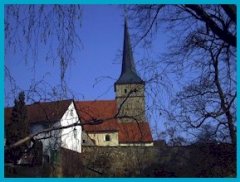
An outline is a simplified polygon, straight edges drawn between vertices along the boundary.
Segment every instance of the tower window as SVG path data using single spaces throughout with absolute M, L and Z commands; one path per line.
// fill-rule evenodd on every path
M 105 135 L 105 141 L 111 141 L 111 139 L 110 135 L 106 134 L 108 135 Z
M 124 89 L 124 93 L 127 93 L 127 89 Z

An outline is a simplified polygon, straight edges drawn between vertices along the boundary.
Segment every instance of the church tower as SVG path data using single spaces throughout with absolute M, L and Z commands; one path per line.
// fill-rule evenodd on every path
M 119 116 L 119 122 L 134 122 L 132 121 L 144 122 L 145 120 L 145 100 L 144 93 L 145 83 L 137 74 L 134 62 L 133 56 L 127 24 L 126 20 L 125 19 L 124 32 L 124 41 L 122 59 L 122 69 L 121 74 L 117 81 L 115 82 L 114 87 L 116 97 L 117 105 L 119 113 L 118 118 Z

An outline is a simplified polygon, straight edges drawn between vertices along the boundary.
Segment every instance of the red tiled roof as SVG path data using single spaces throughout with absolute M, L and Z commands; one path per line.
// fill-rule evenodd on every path
M 98 101 L 75 101 L 75 105 L 79 116 L 82 122 L 85 122 L 90 121 L 94 119 L 102 119 L 113 118 L 117 111 L 116 101 L 114 100 L 108 100 L 100 101 L 102 100 Z M 118 123 L 116 119 L 112 119 L 104 122 L 100 124 L 94 125 L 84 125 L 83 127 L 85 131 L 90 132 L 96 132 L 113 131 L 117 131 L 118 129 Z
M 136 123 L 138 122 L 121 123 L 114 117 L 117 112 L 117 105 L 115 100 L 101 100 L 99 101 L 75 101 L 74 103 L 79 116 L 82 122 L 92 121 L 94 119 L 101 119 L 114 118 L 103 122 L 103 123 L 95 125 L 84 125 L 83 128 L 86 132 L 92 133 L 107 132 L 118 132 L 119 136 L 119 142 L 122 143 L 152 142 L 153 141 L 151 133 L 148 122 L 144 122 Z M 28 115 L 28 119 L 30 123 L 47 122 L 54 122 L 60 120 L 70 104 L 73 100 L 66 100 L 62 101 L 48 102 L 41 103 L 43 102 L 27 105 Z M 11 112 L 12 108 L 5 108 L 5 120 L 6 124 L 11 122 Z
M 104 121 L 103 123 L 95 125 L 84 125 L 83 127 L 86 132 L 93 133 L 105 132 L 118 131 L 119 133 L 119 142 L 122 143 L 128 143 L 147 142 L 151 142 L 153 141 L 151 133 L 148 122 L 140 123 L 135 122 L 127 123 L 121 123 L 116 120 L 118 119 L 112 119 L 110 120 Z M 117 105 L 115 100 L 107 100 L 103 101 L 79 101 L 75 102 L 75 104 L 78 114 L 82 122 L 90 121 L 93 119 L 100 119 L 113 118 L 117 112 Z
M 68 108 L 72 100 L 63 100 L 63 101 L 43 102 L 39 102 L 29 105 L 27 105 L 27 112 L 28 120 L 30 123 L 47 122 L 54 122 L 60 120 Z M 5 123 L 7 124 L 11 122 L 11 118 L 12 108 L 5 108 Z
M 153 141 L 151 133 L 148 122 L 140 122 L 138 123 L 134 121 L 133 122 L 125 123 L 119 123 L 119 133 L 118 138 L 119 136 L 119 142 L 122 143 L 130 143 L 147 142 L 151 142 Z

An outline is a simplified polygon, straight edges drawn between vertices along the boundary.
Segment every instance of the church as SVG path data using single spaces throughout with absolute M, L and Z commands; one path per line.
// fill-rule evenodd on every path
M 138 75 L 135 67 L 128 29 L 126 21 L 125 20 L 124 31 L 124 40 L 122 58 L 122 70 L 120 76 L 117 80 L 114 85 L 115 96 L 115 100 L 91 101 L 87 102 L 81 101 L 76 101 L 76 108 L 79 113 L 80 118 L 83 120 L 87 120 L 92 119 L 89 117 L 100 118 L 108 118 L 115 117 L 110 120 L 104 122 L 99 125 L 87 125 L 83 126 L 83 129 L 94 142 L 96 145 L 105 146 L 127 146 L 131 145 L 138 146 L 153 146 L 153 141 L 149 124 L 146 120 L 145 113 L 145 100 L 144 91 L 145 83 Z
M 119 77 L 114 84 L 115 98 L 114 100 L 80 101 L 69 99 L 71 100 L 67 100 L 48 102 L 37 102 L 26 106 L 28 111 L 27 118 L 29 123 L 31 134 L 37 134 L 35 138 L 43 143 L 43 153 L 50 155 L 50 150 L 56 150 L 61 147 L 81 153 L 84 146 L 153 146 L 153 140 L 150 127 L 145 115 L 145 98 L 144 93 L 145 87 L 145 83 L 139 76 L 136 71 L 127 24 L 125 20 L 124 31 L 124 39 L 122 57 L 122 69 Z M 5 128 L 6 130 L 11 123 L 11 118 L 12 108 L 5 108 Z M 49 128 L 53 128 L 69 126 L 72 125 L 71 127 L 62 128 L 61 130 L 56 130 L 46 133 L 41 133 L 42 130 Z

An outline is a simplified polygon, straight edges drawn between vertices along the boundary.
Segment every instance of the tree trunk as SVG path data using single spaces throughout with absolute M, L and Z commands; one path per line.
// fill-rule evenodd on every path
M 214 82 L 217 88 L 218 92 L 221 102 L 221 108 L 225 114 L 225 115 L 227 119 L 228 127 L 231 140 L 232 143 L 235 147 L 236 145 L 236 136 L 235 127 L 233 123 L 233 117 L 231 111 L 230 113 L 230 108 L 226 106 L 225 100 L 225 96 L 220 83 L 219 78 L 218 62 L 218 58 L 214 58 L 216 59 L 213 59 L 213 65 L 215 70 L 215 77 Z M 213 56 L 211 57 L 213 58 Z M 220 52 L 219 53 L 220 55 Z

